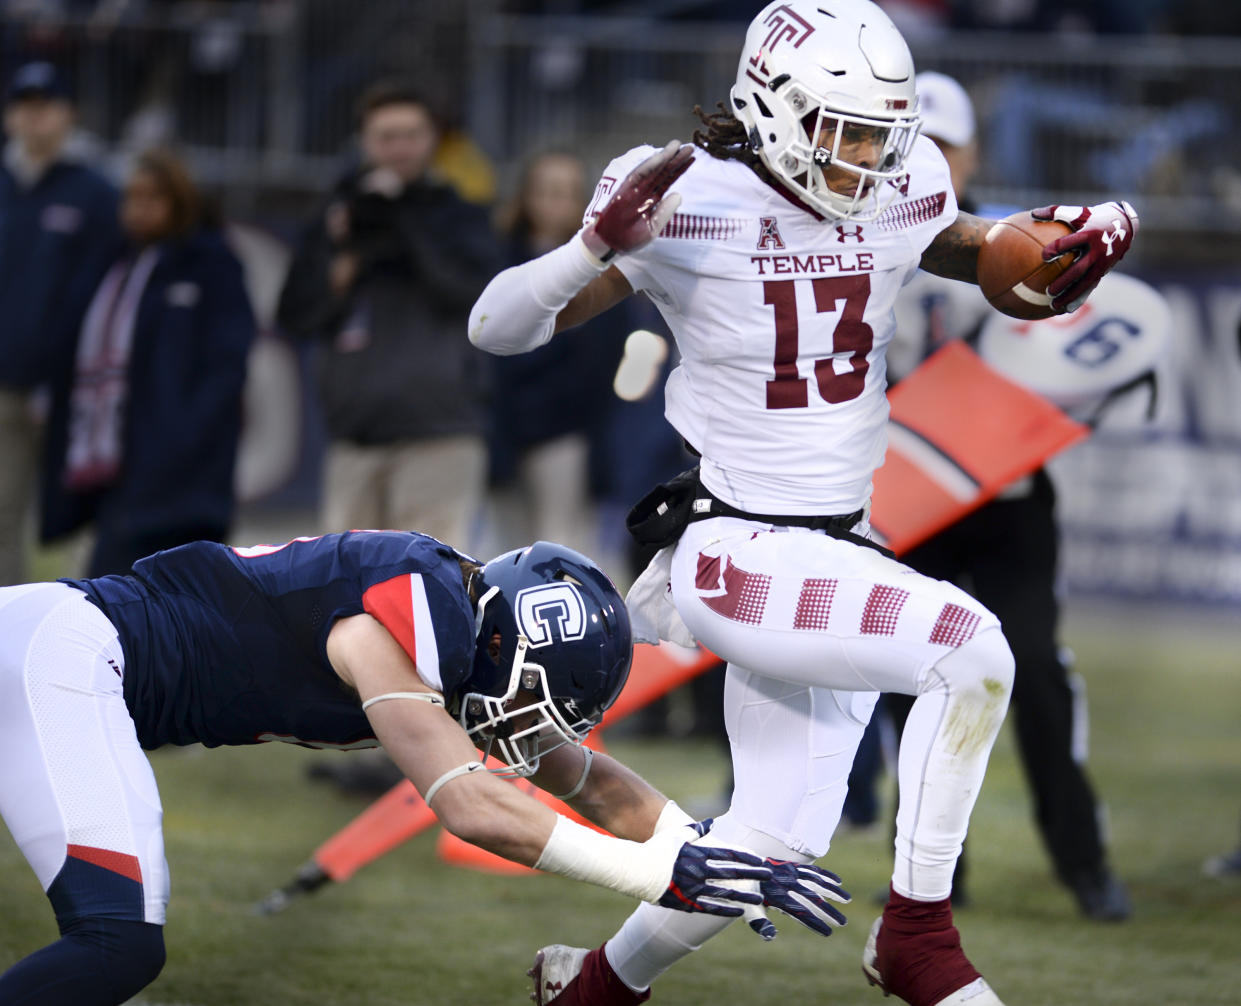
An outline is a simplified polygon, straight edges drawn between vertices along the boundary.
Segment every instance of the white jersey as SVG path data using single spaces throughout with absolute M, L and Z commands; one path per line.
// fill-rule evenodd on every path
M 708 489 L 722 500 L 750 513 L 789 514 L 848 514 L 868 501 L 872 475 L 884 458 L 888 410 L 884 353 L 894 334 L 893 307 L 902 284 L 916 271 L 923 250 L 958 214 L 947 165 L 933 142 L 920 138 L 909 160 L 908 185 L 879 219 L 865 223 L 827 221 L 763 181 L 746 165 L 697 152 L 692 165 L 673 187 L 684 201 L 658 239 L 615 262 L 633 288 L 651 296 L 676 338 L 682 359 L 666 387 L 666 418 L 702 457 L 701 478 Z M 586 220 L 606 204 L 616 183 L 656 149 L 645 145 L 616 158 L 604 172 Z

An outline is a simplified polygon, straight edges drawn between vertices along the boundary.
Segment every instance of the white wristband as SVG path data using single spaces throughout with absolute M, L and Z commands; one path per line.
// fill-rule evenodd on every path
M 664 806 L 656 822 L 653 834 L 658 834 L 671 828 L 687 826 L 694 824 L 694 819 L 680 807 L 675 801 L 669 800 Z
M 654 903 L 664 894 L 671 880 L 674 863 L 688 835 L 672 829 L 643 843 L 629 841 L 602 834 L 560 816 L 535 866 L 537 869 L 596 884 L 642 900 Z

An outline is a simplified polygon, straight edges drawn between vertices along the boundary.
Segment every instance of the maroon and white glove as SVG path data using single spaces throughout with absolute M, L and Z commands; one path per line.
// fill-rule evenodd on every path
M 621 182 L 607 204 L 592 223 L 583 230 L 582 239 L 589 251 L 602 261 L 607 262 L 616 255 L 636 251 L 655 238 L 674 214 L 681 201 L 680 194 L 666 194 L 669 188 L 689 166 L 694 156 L 694 147 L 674 140 L 634 168 Z
M 1072 232 L 1046 245 L 1043 250 L 1043 261 L 1049 261 L 1067 252 L 1075 253 L 1075 262 L 1047 286 L 1046 293 L 1052 297 L 1052 307 L 1059 313 L 1071 313 L 1080 307 L 1103 276 L 1113 268 L 1127 252 L 1138 230 L 1139 215 L 1127 201 L 1119 200 L 1089 207 L 1053 205 L 1031 210 L 1031 216 L 1037 220 L 1056 220 L 1071 226 Z

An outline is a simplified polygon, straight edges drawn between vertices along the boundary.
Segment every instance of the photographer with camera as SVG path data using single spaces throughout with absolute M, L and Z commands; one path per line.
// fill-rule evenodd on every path
M 419 528 L 444 541 L 469 542 L 471 519 L 485 492 L 486 456 L 484 429 L 485 357 L 464 338 L 469 308 L 499 265 L 486 209 L 463 202 L 451 188 L 428 175 L 440 130 L 427 100 L 401 82 L 383 81 L 366 90 L 358 103 L 362 164 L 340 181 L 301 239 L 281 296 L 277 320 L 289 335 L 316 341 L 319 390 L 331 439 L 325 463 L 322 520 L 324 532 L 361 528 Z

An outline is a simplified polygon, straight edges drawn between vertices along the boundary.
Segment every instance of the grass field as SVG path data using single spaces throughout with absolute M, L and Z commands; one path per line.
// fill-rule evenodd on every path
M 971 830 L 971 906 L 957 915 L 967 949 L 1010 1006 L 1237 1006 L 1241 1001 L 1241 885 L 1202 877 L 1201 860 L 1236 844 L 1241 801 L 1241 621 L 1220 616 L 1189 621 L 1147 609 L 1089 609 L 1069 619 L 1064 634 L 1089 682 L 1092 714 L 1092 773 L 1109 806 L 1114 862 L 1132 889 L 1137 916 L 1125 925 L 1101 925 L 1080 920 L 1066 893 L 1053 882 L 1029 818 L 1029 805 L 1007 731 L 1001 736 Z M 173 892 L 167 935 L 170 959 L 161 977 L 136 1003 L 214 1006 L 353 1004 L 407 1006 L 518 1004 L 527 1000 L 526 970 L 535 948 L 553 941 L 595 946 L 609 936 L 630 908 L 621 896 L 552 877 L 496 877 L 438 864 L 432 833 L 421 835 L 343 884 L 328 888 L 273 917 L 254 917 L 250 905 L 286 880 L 317 844 L 365 806 L 305 781 L 304 768 L 313 758 L 346 757 L 269 744 L 255 749 L 167 751 L 153 755 L 164 803 Z M 891 864 L 887 837 L 845 835 L 825 858 L 855 894 L 850 926 L 825 941 L 776 916 L 781 936 L 768 945 L 736 926 L 666 975 L 656 987 L 655 1001 L 673 1004 L 872 1004 L 883 1001 L 859 974 L 860 949 Z M 37 884 L 7 834 L 0 835 L 0 967 L 55 937 L 54 922 Z M 696 742 L 617 740 L 610 749 L 683 803 L 716 792 L 723 760 L 711 746 Z

